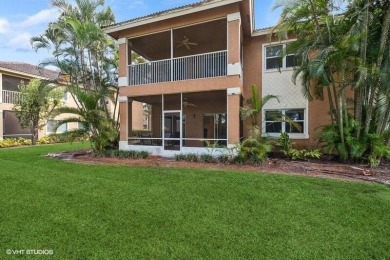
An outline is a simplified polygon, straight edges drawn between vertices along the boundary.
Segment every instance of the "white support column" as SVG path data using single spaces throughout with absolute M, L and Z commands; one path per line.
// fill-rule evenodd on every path
M 232 13 L 227 15 L 228 29 L 228 52 L 229 58 L 228 56 L 227 75 L 241 75 L 242 70 L 241 67 L 240 55 L 241 51 L 241 16 L 239 12 L 235 12 L 237 13 Z
M 129 85 L 129 77 L 128 58 L 128 47 L 127 38 L 119 38 L 117 42 L 119 46 L 119 71 L 118 86 L 120 87 L 124 87 Z M 122 59 L 125 59 L 125 62 L 121 62 Z

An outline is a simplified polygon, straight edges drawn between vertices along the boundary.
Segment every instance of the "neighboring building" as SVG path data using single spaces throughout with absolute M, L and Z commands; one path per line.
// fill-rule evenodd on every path
M 248 130 L 241 121 L 239 113 L 244 100 L 249 99 L 251 94 L 251 85 L 256 84 L 263 96 L 269 94 L 277 95 L 280 102 L 272 101 L 265 106 L 262 115 L 264 136 L 278 136 L 281 131 L 289 132 L 290 138 L 295 140 L 300 146 L 309 146 L 314 144 L 315 129 L 329 121 L 326 111 L 327 103 L 320 101 L 308 102 L 302 94 L 300 84 L 294 85 L 291 80 L 294 55 L 287 56 L 282 61 L 276 56 L 290 41 L 270 42 L 268 36 L 269 30 L 254 30 L 253 0 L 206 0 L 200 2 L 121 22 L 105 28 L 105 32 L 117 40 L 119 45 L 120 127 L 120 148 L 147 150 L 155 154 L 169 156 L 178 152 L 187 153 L 193 152 L 198 153 L 211 151 L 206 147 L 213 143 L 230 146 L 239 142 Z M 268 115 L 275 109 L 288 116 L 302 126 L 302 131 L 297 131 L 286 123 L 272 122 Z M 143 131 L 141 136 L 135 131 L 145 125 L 147 119 L 148 131 Z M 145 108 L 148 105 L 148 118 L 145 120 Z
M 21 62 L 12 62 L 0 61 L 0 140 L 4 138 L 12 138 L 17 137 L 32 138 L 29 129 L 22 129 L 18 120 L 12 110 L 15 100 L 20 93 L 18 91 L 18 86 L 22 80 L 26 85 L 31 80 L 35 78 L 46 80 L 52 80 L 58 78 L 58 72 L 46 69 L 39 69 L 33 65 Z M 39 132 L 39 137 L 41 137 L 54 132 L 54 126 L 56 122 L 61 116 L 48 121 L 46 127 Z M 64 90 L 64 95 L 63 99 L 64 105 L 71 106 L 75 106 L 74 102 L 69 93 Z M 78 127 L 76 123 L 71 123 L 60 126 L 57 131 L 58 133 L 73 129 Z

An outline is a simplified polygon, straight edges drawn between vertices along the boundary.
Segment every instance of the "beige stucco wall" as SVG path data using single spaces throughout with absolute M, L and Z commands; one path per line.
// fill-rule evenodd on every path
M 167 94 L 193 92 L 198 92 L 216 90 L 221 90 L 226 89 L 232 87 L 238 87 L 242 85 L 240 78 L 236 75 L 232 76 L 221 77 L 192 80 L 169 82 L 159 83 L 125 87 L 121 87 L 119 92 L 121 96 L 130 96 L 128 97 L 154 95 Z
M 307 109 L 308 121 L 307 123 L 309 139 L 296 139 L 294 141 L 298 147 L 313 147 L 317 146 L 317 142 L 313 139 L 318 135 L 318 127 L 322 126 L 330 122 L 330 119 L 328 115 L 328 104 L 326 95 L 323 101 L 319 100 L 309 102 L 302 97 L 300 84 L 294 85 L 291 80 L 292 71 L 290 70 L 283 71 L 282 73 L 276 72 L 264 72 L 263 67 L 264 58 L 263 57 L 263 44 L 268 44 L 270 42 L 267 35 L 260 36 L 252 37 L 246 36 L 244 39 L 244 59 L 243 98 L 248 100 L 251 96 L 251 89 L 250 87 L 253 83 L 257 85 L 260 93 L 267 94 L 277 94 L 283 102 L 279 105 L 275 100 L 268 105 L 269 108 L 296 108 L 304 105 Z M 244 134 L 248 132 L 248 127 L 244 123 Z M 261 116 L 259 120 L 263 120 Z
M 1 79 L 3 74 L 7 74 L 6 75 L 28 80 L 32 79 L 34 77 L 28 77 L 25 75 L 21 75 L 17 73 L 13 73 L 0 71 L 0 92 L 1 94 L 2 86 L 3 88 Z M 69 92 L 68 91 L 66 100 L 63 100 L 62 106 L 76 107 L 76 104 L 73 98 Z M 13 104 L 3 103 L 0 102 L 0 111 L 11 111 L 14 105 Z M 50 134 L 47 130 L 47 129 L 46 125 L 41 129 L 40 129 L 38 133 L 39 137 L 42 137 L 47 135 Z M 4 124 L 2 114 L 1 112 L 0 121 L 0 139 L 3 138 L 3 126 Z M 64 119 L 71 116 L 73 117 L 73 115 L 69 114 L 62 114 L 52 119 L 57 120 L 59 120 Z M 69 123 L 68 122 L 67 127 L 68 130 L 72 130 L 77 129 L 78 125 L 77 123 Z M 110 104 L 110 109 L 113 110 L 114 106 L 111 101 Z M 65 87 L 61 89 L 65 90 Z

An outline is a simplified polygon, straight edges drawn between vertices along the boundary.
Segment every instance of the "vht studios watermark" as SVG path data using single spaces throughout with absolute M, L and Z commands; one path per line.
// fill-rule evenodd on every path
M 53 255 L 53 250 L 49 249 L 7 249 L 6 252 L 6 254 L 11 255 Z

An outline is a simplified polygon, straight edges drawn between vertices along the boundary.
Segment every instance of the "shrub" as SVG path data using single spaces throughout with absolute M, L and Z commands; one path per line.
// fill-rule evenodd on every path
M 186 155 L 184 154 L 176 154 L 175 156 L 175 160 L 178 161 L 185 161 L 186 159 Z
M 8 139 L 1 140 L 0 143 L 0 148 L 14 147 L 26 145 L 31 145 L 31 143 L 32 143 L 30 139 L 20 138 L 6 138 Z
M 197 154 L 194 153 L 190 153 L 186 155 L 186 161 L 193 162 L 198 162 L 199 160 L 199 158 Z
M 226 154 L 223 154 L 217 157 L 217 161 L 222 164 L 227 164 L 231 161 L 231 157 L 230 156 Z
M 284 155 L 288 156 L 290 159 L 295 160 L 300 160 L 306 158 L 314 158 L 319 159 L 322 154 L 321 153 L 318 149 L 306 149 L 300 150 L 293 148 L 293 143 L 290 139 L 288 133 L 284 132 L 282 132 L 280 136 L 277 140 L 276 142 L 276 146 L 279 147 L 280 151 L 282 151 Z
M 239 149 L 238 154 L 233 160 L 237 163 L 241 163 L 258 164 L 264 162 L 267 158 L 268 153 L 272 151 L 272 146 L 265 138 L 259 137 L 249 136 L 239 145 Z
M 205 154 L 201 154 L 200 157 L 200 161 L 202 162 L 209 163 L 213 163 L 215 162 L 215 158 L 210 154 L 204 153 Z

